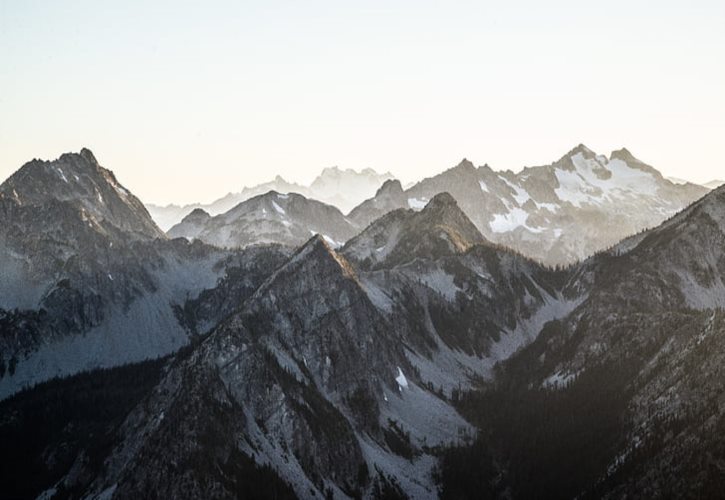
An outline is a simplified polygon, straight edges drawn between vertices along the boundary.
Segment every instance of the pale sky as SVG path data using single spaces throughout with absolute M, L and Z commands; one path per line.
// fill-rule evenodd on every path
M 243 2 L 60 1 L 0 0 L 0 182 L 31 158 L 55 159 L 62 153 L 87 147 L 145 202 L 203 202 L 280 175 L 294 181 L 309 182 L 323 167 L 373 168 L 409 181 L 438 173 L 466 157 L 478 165 L 511 170 L 553 162 L 581 141 L 601 154 L 625 146 L 641 159 L 667 174 L 701 182 L 725 176 L 725 1 L 526 1 L 433 2 L 429 1 Z

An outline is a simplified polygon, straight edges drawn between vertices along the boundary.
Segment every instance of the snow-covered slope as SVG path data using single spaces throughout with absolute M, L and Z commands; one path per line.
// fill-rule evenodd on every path
M 519 172 L 496 172 L 486 165 L 478 169 L 466 159 L 455 167 L 434 177 L 423 180 L 401 193 L 378 195 L 381 201 L 369 200 L 351 212 L 350 217 L 358 226 L 363 227 L 394 207 L 420 209 L 438 192 L 449 192 L 485 237 L 491 241 L 502 244 L 549 264 L 563 264 L 582 259 L 644 229 L 655 226 L 707 192 L 705 188 L 691 184 L 677 185 L 666 179 L 653 168 L 639 161 L 625 149 L 615 151 L 608 157 L 595 153 L 580 144 L 555 163 L 540 167 L 528 167 Z
M 283 194 L 272 191 L 243 202 L 227 212 L 213 217 L 198 208 L 167 232 L 172 237 L 194 238 L 220 247 L 233 248 L 262 243 L 279 243 L 296 247 L 308 240 L 312 234 L 321 234 L 332 246 L 340 246 L 355 233 L 355 229 L 337 208 L 298 194 Z

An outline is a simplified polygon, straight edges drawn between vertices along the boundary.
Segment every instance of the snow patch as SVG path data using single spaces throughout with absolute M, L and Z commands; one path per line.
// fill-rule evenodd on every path
M 284 209 L 274 201 L 272 200 L 271 202 L 273 206 L 273 207 L 279 214 L 286 215 L 286 213 Z
M 653 175 L 642 170 L 630 167 L 627 163 L 619 159 L 614 159 L 608 162 L 603 158 L 586 159 L 582 153 L 578 153 L 571 158 L 575 168 L 574 172 L 556 168 L 555 173 L 559 186 L 555 192 L 560 199 L 573 205 L 580 207 L 585 204 L 599 204 L 603 201 L 614 202 L 621 196 L 641 197 L 646 196 L 655 196 L 657 191 L 657 182 Z M 595 172 L 609 171 L 611 175 L 606 179 L 600 178 Z
M 69 182 L 63 172 L 59 167 L 55 167 L 62 180 L 66 183 L 68 183 Z
M 542 209 L 544 209 L 552 213 L 554 213 L 558 211 L 561 207 L 559 205 L 552 203 L 543 203 L 535 202 L 537 206 L 537 208 Z
M 516 201 L 519 206 L 523 206 L 530 198 L 530 196 L 528 192 L 519 186 L 514 184 L 504 177 L 499 176 L 506 184 L 514 190 L 514 194 L 513 197 Z
M 334 248 L 338 248 L 342 246 L 343 244 L 344 243 L 333 240 L 330 236 L 323 234 L 322 235 L 323 239 L 332 247 Z
M 519 321 L 514 329 L 501 337 L 501 340 L 492 346 L 489 355 L 493 361 L 504 360 L 508 358 L 520 349 L 535 340 L 547 322 L 565 317 L 584 301 L 587 296 L 581 296 L 574 299 L 566 299 L 560 296 L 553 297 L 539 287 L 539 292 L 545 299 L 545 303 L 527 319 Z
M 559 371 L 548 377 L 543 381 L 542 386 L 548 389 L 560 389 L 565 387 L 568 383 L 576 378 L 576 373 L 568 373 Z
M 415 210 L 421 210 L 426 206 L 427 202 L 425 199 L 412 198 L 408 198 L 408 203 L 409 207 Z
M 512 208 L 508 213 L 502 214 L 494 214 L 494 220 L 488 223 L 493 233 L 503 233 L 512 231 L 519 227 L 521 227 L 533 233 L 540 233 L 545 229 L 528 226 L 526 223 L 529 215 L 525 210 L 518 208 Z
M 398 384 L 400 391 L 404 388 L 408 389 L 408 382 L 405 376 L 400 367 L 397 367 L 398 371 L 398 375 L 395 379 Z

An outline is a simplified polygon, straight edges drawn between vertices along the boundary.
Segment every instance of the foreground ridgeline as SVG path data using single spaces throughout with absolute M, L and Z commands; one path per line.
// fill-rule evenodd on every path
M 0 186 L 0 403 L 0 442 L 5 443 L 0 470 L 0 491 L 9 497 L 190 498 L 594 498 L 718 497 L 724 486 L 725 447 L 722 443 L 725 352 L 725 188 L 716 189 L 677 213 L 705 191 L 693 185 L 676 186 L 622 149 L 605 159 L 580 146 L 553 165 L 500 174 L 467 162 L 405 190 L 397 180 L 386 180 L 373 197 L 344 216 L 337 208 L 306 196 L 275 191 L 259 193 L 216 215 L 198 208 L 165 235 L 142 206 L 87 150 L 49 162 L 31 161 Z M 561 269 L 548 266 L 606 248 L 588 259 Z

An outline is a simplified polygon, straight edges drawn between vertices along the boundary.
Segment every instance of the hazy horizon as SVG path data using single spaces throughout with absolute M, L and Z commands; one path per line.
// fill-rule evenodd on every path
M 88 1 L 64 5 L 47 2 L 0 2 L 0 170 L 3 180 L 32 158 L 53 159 L 86 146 L 146 203 L 202 203 L 280 175 L 291 182 L 309 183 L 324 167 L 371 168 L 410 182 L 448 169 L 463 158 L 503 171 L 550 163 L 581 142 L 602 155 L 623 147 L 664 174 L 700 183 L 724 176 L 719 148 L 725 129 L 725 67 L 717 62 L 725 57 L 725 6 L 715 2 L 697 2 L 686 9 L 664 2 L 652 10 L 641 1 L 586 7 L 573 2 L 501 4 L 490 2 L 451 5 L 433 2 L 367 3 L 363 8 L 324 2 L 311 5 L 219 2 L 209 5 L 129 2 L 112 10 Z

